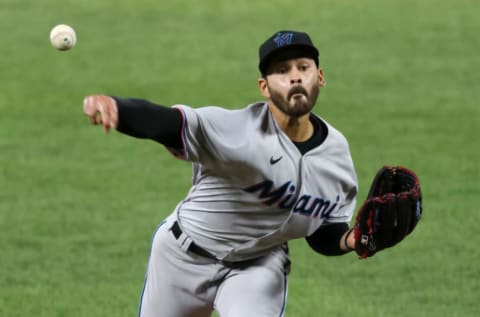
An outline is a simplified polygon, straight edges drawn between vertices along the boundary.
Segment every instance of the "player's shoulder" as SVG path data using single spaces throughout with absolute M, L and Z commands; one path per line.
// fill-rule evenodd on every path
M 242 117 L 258 117 L 262 112 L 266 112 L 268 108 L 265 102 L 257 102 L 248 105 L 241 108 L 232 108 L 213 105 L 198 107 L 193 107 L 185 105 L 176 105 L 174 106 L 183 110 L 183 111 L 192 112 L 202 117 L 221 118 L 231 117 L 235 117 L 239 119 Z
M 262 102 L 256 102 L 258 103 L 253 103 L 246 106 L 240 107 L 242 108 L 225 107 L 213 105 L 196 108 L 196 111 L 201 112 L 207 113 L 212 112 L 216 113 L 231 114 L 237 115 L 243 113 L 248 114 L 252 113 L 256 113 L 267 110 L 266 103 Z
M 235 131 L 235 133 L 243 133 L 240 131 L 250 131 L 257 130 L 262 124 L 266 115 L 268 108 L 264 103 L 255 103 L 242 107 L 244 108 L 233 109 L 217 106 L 206 106 L 195 108 L 187 106 L 178 106 L 183 113 L 185 121 L 190 128 L 194 129 L 200 127 L 204 127 L 204 129 L 211 129 L 220 133 L 229 133 Z
M 314 116 L 323 123 L 327 130 L 327 140 L 342 144 L 348 146 L 348 142 L 347 139 L 343 133 L 332 124 L 322 117 L 314 113 L 311 114 Z

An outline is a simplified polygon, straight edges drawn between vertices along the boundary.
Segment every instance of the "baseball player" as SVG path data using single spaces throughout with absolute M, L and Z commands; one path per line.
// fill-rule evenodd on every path
M 348 144 L 344 136 L 324 119 L 312 113 L 320 90 L 326 83 L 323 71 L 319 66 L 319 53 L 307 33 L 292 31 L 281 31 L 272 35 L 259 48 L 259 68 L 261 75 L 257 85 L 265 101 L 253 103 L 241 109 L 229 110 L 218 107 L 193 108 L 185 105 L 161 106 L 145 100 L 96 95 L 87 96 L 84 100 L 84 112 L 94 124 L 101 124 L 107 132 L 112 129 L 134 137 L 152 139 L 164 145 L 175 157 L 192 162 L 193 174 L 191 189 L 170 215 L 160 223 L 154 234 L 143 291 L 140 299 L 139 317 L 197 317 L 210 316 L 215 309 L 221 317 L 276 317 L 284 315 L 287 295 L 287 277 L 290 266 L 287 241 L 305 237 L 312 248 L 323 255 L 342 255 L 355 248 L 355 238 L 349 225 L 356 204 L 357 180 Z

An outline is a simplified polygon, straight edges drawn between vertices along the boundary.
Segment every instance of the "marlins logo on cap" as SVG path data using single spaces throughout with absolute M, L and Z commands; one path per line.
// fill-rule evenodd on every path
M 278 47 L 291 44 L 293 39 L 293 33 L 289 32 L 287 33 L 283 33 L 279 32 L 275 37 L 273 40 L 277 45 L 277 47 Z
M 270 63 L 274 57 L 278 57 L 282 52 L 289 51 L 289 57 L 308 57 L 314 59 L 317 66 L 319 65 L 318 58 L 319 53 L 317 49 L 313 44 L 308 34 L 304 32 L 290 31 L 279 31 L 274 34 L 261 45 L 259 49 L 259 68 L 262 75 L 265 75 Z

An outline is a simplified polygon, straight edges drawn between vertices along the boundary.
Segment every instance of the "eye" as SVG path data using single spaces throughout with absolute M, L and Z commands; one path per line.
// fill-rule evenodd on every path
M 278 65 L 280 66 L 277 66 L 273 68 L 272 67 L 271 73 L 274 74 L 278 74 L 282 75 L 288 73 L 288 68 L 284 66 Z
M 302 64 L 299 66 L 299 70 L 301 71 L 305 71 L 309 68 L 309 64 Z

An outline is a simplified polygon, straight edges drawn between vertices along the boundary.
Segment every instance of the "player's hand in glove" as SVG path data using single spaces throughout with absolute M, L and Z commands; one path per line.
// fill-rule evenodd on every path
M 413 231 L 422 214 L 422 197 L 418 178 L 413 171 L 403 167 L 384 166 L 378 172 L 373 181 L 368 195 L 366 200 L 360 208 L 357 214 L 354 228 L 355 246 L 355 250 L 361 259 L 373 256 L 376 252 L 393 246 L 402 240 Z

